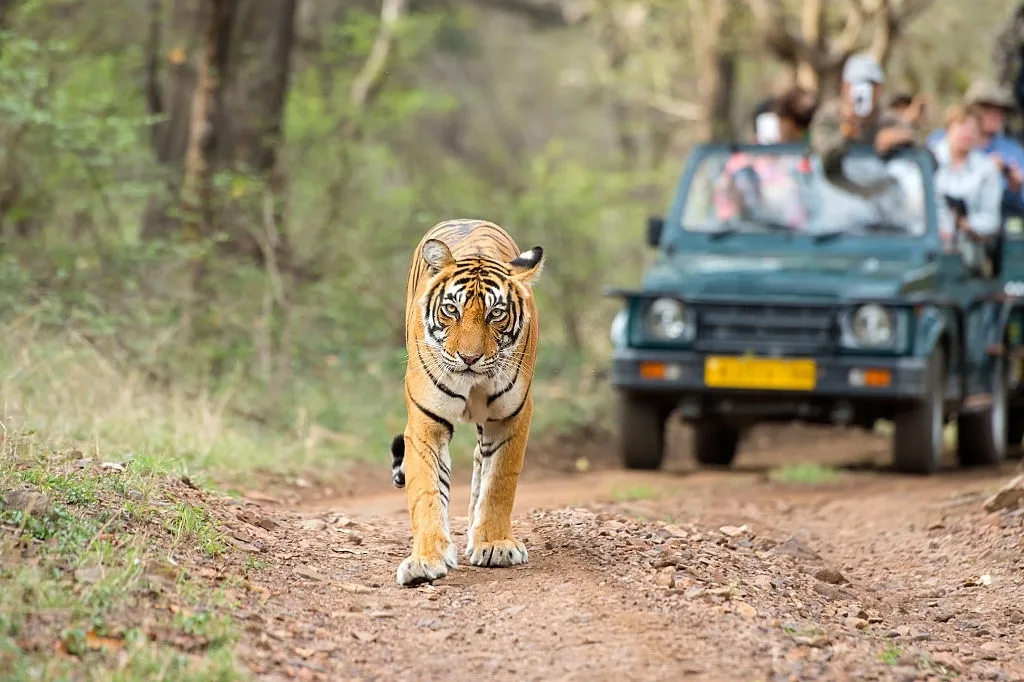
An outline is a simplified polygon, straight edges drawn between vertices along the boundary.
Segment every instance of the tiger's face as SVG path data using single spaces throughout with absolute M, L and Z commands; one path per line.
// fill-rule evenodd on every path
M 423 247 L 422 254 L 432 278 L 422 303 L 425 343 L 434 353 L 441 368 L 452 374 L 494 376 L 511 363 L 530 321 L 526 304 L 532 294 L 530 286 L 542 269 L 543 249 L 537 246 L 507 263 L 483 257 L 455 260 L 447 246 L 439 240 L 428 240 Z

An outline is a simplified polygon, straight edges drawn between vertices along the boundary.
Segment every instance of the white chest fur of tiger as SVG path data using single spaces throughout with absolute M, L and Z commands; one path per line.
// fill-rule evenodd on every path
M 441 222 L 427 232 L 413 254 L 406 299 L 406 342 L 408 357 L 404 384 L 408 419 L 404 433 L 396 436 L 391 445 L 393 485 L 406 488 L 413 538 L 412 552 L 397 568 L 397 583 L 410 586 L 442 578 L 457 565 L 456 549 L 451 537 L 448 515 L 451 486 L 450 440 L 457 421 L 474 423 L 477 429 L 465 555 L 474 566 L 499 567 L 527 563 L 527 547 L 512 534 L 511 514 L 519 476 L 522 469 L 533 409 L 532 385 L 539 334 L 539 321 L 531 286 L 542 270 L 543 250 L 539 245 L 522 253 L 510 235 L 498 225 L 481 220 L 461 219 Z

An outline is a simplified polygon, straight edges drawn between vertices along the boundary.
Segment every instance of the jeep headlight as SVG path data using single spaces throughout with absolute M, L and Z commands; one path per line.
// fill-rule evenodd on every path
M 843 327 L 843 345 L 850 347 L 887 348 L 897 344 L 899 333 L 899 320 L 889 308 L 876 304 L 865 304 L 852 311 L 846 318 L 846 323 Z
M 648 335 L 656 340 L 675 341 L 688 341 L 693 339 L 695 327 L 692 316 L 684 304 L 677 300 L 669 298 L 657 298 L 646 308 L 645 323 Z
M 621 348 L 627 346 L 628 311 L 624 309 L 618 312 L 614 317 L 611 324 L 609 333 L 611 342 L 613 348 Z

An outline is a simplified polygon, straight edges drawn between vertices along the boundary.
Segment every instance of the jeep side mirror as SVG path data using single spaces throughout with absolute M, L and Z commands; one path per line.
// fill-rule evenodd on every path
M 660 243 L 664 225 L 664 218 L 660 216 L 649 216 L 647 224 L 647 244 L 655 249 Z

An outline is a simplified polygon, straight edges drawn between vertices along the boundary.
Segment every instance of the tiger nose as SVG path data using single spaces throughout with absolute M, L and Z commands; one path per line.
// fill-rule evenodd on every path
M 461 360 L 468 366 L 472 366 L 472 365 L 483 356 L 480 354 L 469 355 L 459 352 L 458 355 Z

